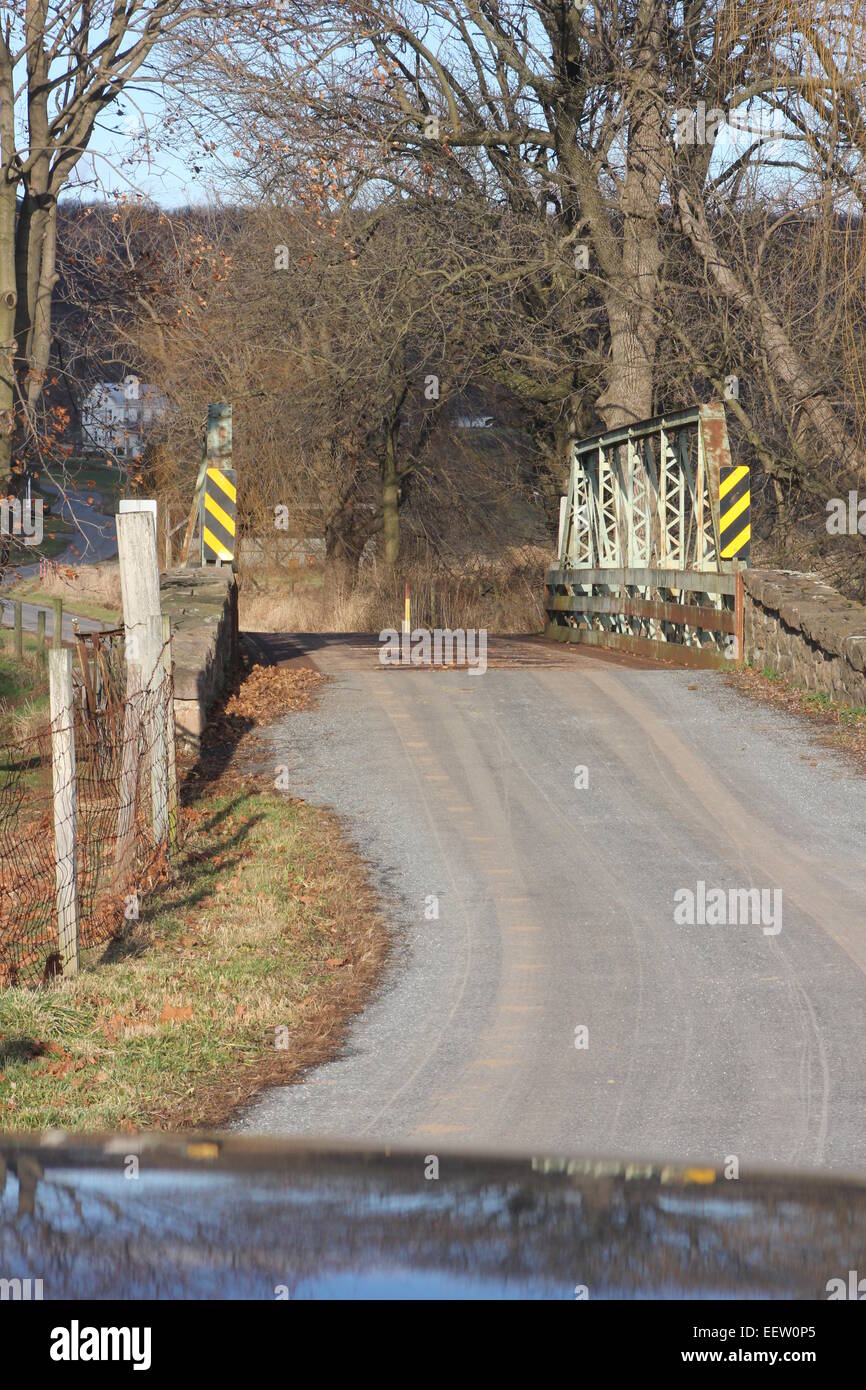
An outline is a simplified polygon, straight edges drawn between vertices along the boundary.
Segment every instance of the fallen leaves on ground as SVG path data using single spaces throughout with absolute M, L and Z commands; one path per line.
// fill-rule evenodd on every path
M 176 1007 L 170 1004 L 166 1003 L 159 1017 L 159 1022 L 162 1024 L 173 1022 L 182 1022 L 191 1020 L 194 1012 L 192 1006 L 188 1006 Z
M 320 672 L 307 668 L 292 668 L 268 666 L 254 666 L 235 693 L 227 701 L 224 712 L 226 716 L 250 719 L 257 723 L 266 723 L 287 711 L 307 708 L 311 704 L 313 696 L 325 678 Z

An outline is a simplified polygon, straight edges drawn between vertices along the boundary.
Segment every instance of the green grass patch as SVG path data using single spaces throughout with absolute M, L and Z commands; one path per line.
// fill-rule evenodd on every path
M 47 704 L 48 694 L 47 668 L 40 668 L 37 661 L 37 643 L 35 637 L 22 633 L 24 661 L 18 661 L 13 652 L 14 635 L 12 629 L 4 626 L 2 630 L 2 645 L 0 649 L 0 709 L 36 702 Z
M 832 711 L 836 722 L 845 727 L 855 728 L 866 721 L 866 707 L 857 705 L 846 705 L 836 702 L 831 695 L 824 692 L 808 692 L 804 689 L 802 693 L 803 702 L 808 707 L 817 711 L 827 712 Z
M 55 559 L 63 553 L 74 539 L 79 534 L 71 519 L 51 513 L 43 518 L 44 531 L 42 540 L 38 546 L 26 546 L 13 540 L 10 551 L 9 569 L 38 563 L 42 559 Z
M 120 622 L 121 616 L 119 611 L 84 598 L 75 597 L 70 600 L 64 600 L 64 611 L 88 618 L 113 624 Z M 28 579 L 4 590 L 4 596 L 35 604 L 50 612 L 52 608 L 51 597 L 46 594 L 38 579 Z

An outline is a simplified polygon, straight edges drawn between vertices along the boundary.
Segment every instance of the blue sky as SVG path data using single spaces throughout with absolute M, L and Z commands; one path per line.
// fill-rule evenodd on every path
M 163 102 L 157 91 L 136 89 L 122 96 L 114 108 L 108 108 L 99 121 L 88 151 L 78 166 L 68 193 L 73 193 L 77 186 L 85 196 L 94 198 L 119 192 L 129 195 L 141 193 L 166 209 L 207 199 L 220 166 L 213 160 L 205 163 L 196 155 L 179 129 L 169 138 L 162 132 Z M 201 172 L 195 173 L 194 165 L 199 165 Z

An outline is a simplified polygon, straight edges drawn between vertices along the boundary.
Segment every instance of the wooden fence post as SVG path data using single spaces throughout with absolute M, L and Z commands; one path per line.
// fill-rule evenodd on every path
M 116 889 L 124 889 L 128 882 L 132 867 L 137 792 L 139 773 L 139 720 L 141 705 L 141 666 L 127 656 L 127 677 L 119 787 L 119 800 L 115 847 L 114 885 Z
M 21 662 L 23 658 L 22 604 L 20 600 L 13 601 L 14 627 L 14 647 L 13 649 L 15 661 Z
M 62 647 L 62 629 L 63 607 L 62 598 L 52 598 L 53 616 L 53 623 L 52 646 L 54 650 L 60 650 Z
M 77 863 L 76 806 L 76 771 L 74 737 L 74 714 L 72 680 L 72 654 L 69 650 L 51 651 L 49 663 L 50 709 L 52 728 L 52 757 L 57 914 L 59 951 L 65 975 L 78 974 L 79 964 L 79 915 Z
M 162 645 L 161 656 L 164 682 L 166 727 L 165 732 L 167 775 L 167 803 L 169 854 L 170 858 L 176 854 L 179 842 L 179 810 L 176 753 L 176 737 L 173 694 L 171 682 L 172 670 L 171 639 L 171 618 L 167 615 L 163 615 L 161 620 L 162 626 Z
M 128 680 L 121 776 L 121 790 L 116 849 L 116 878 L 122 878 L 128 874 L 133 845 L 136 795 L 139 774 L 138 747 L 139 720 L 145 709 L 153 706 L 161 673 L 162 626 L 155 522 L 149 511 L 120 513 L 116 518 L 116 525 L 123 605 Z M 166 839 L 168 831 L 164 720 L 159 717 L 148 721 L 147 735 L 150 746 L 153 827 L 156 843 Z
M 743 567 L 740 562 L 736 562 L 735 613 L 735 622 L 737 651 L 736 656 L 739 664 L 745 664 L 744 630 L 744 590 Z
M 145 663 L 145 676 L 147 695 L 149 758 L 154 843 L 158 845 L 168 842 L 168 819 L 167 723 L 164 698 L 164 664 L 162 659 L 163 629 L 162 616 L 148 618 L 148 634 Z
M 46 625 L 46 613 L 44 609 L 39 609 L 37 613 L 37 658 L 40 666 L 44 666 L 46 655 L 45 637 Z

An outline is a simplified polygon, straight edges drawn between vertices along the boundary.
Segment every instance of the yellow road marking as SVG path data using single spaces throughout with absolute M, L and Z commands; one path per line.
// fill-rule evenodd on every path
M 236 502 L 236 489 L 227 476 L 218 469 L 207 469 L 207 476 L 210 481 L 214 482 L 217 487 L 221 489 L 232 502 Z
M 749 470 L 748 466 L 742 465 L 734 469 L 721 483 L 719 489 L 719 497 L 720 501 L 730 491 L 748 474 Z
M 214 500 L 210 494 L 205 494 L 205 506 L 208 511 L 215 516 L 224 528 L 230 535 L 234 536 L 235 532 L 235 520 Z
M 227 550 L 221 541 L 206 527 L 204 529 L 204 539 L 207 546 L 223 560 L 230 560 L 233 558 L 231 552 Z
M 716 1176 L 715 1170 L 710 1168 L 687 1168 L 683 1174 L 683 1179 L 685 1183 L 710 1184 L 715 1182 Z
M 744 511 L 750 506 L 750 492 L 747 491 L 720 519 L 720 531 L 727 530 L 730 524 Z

